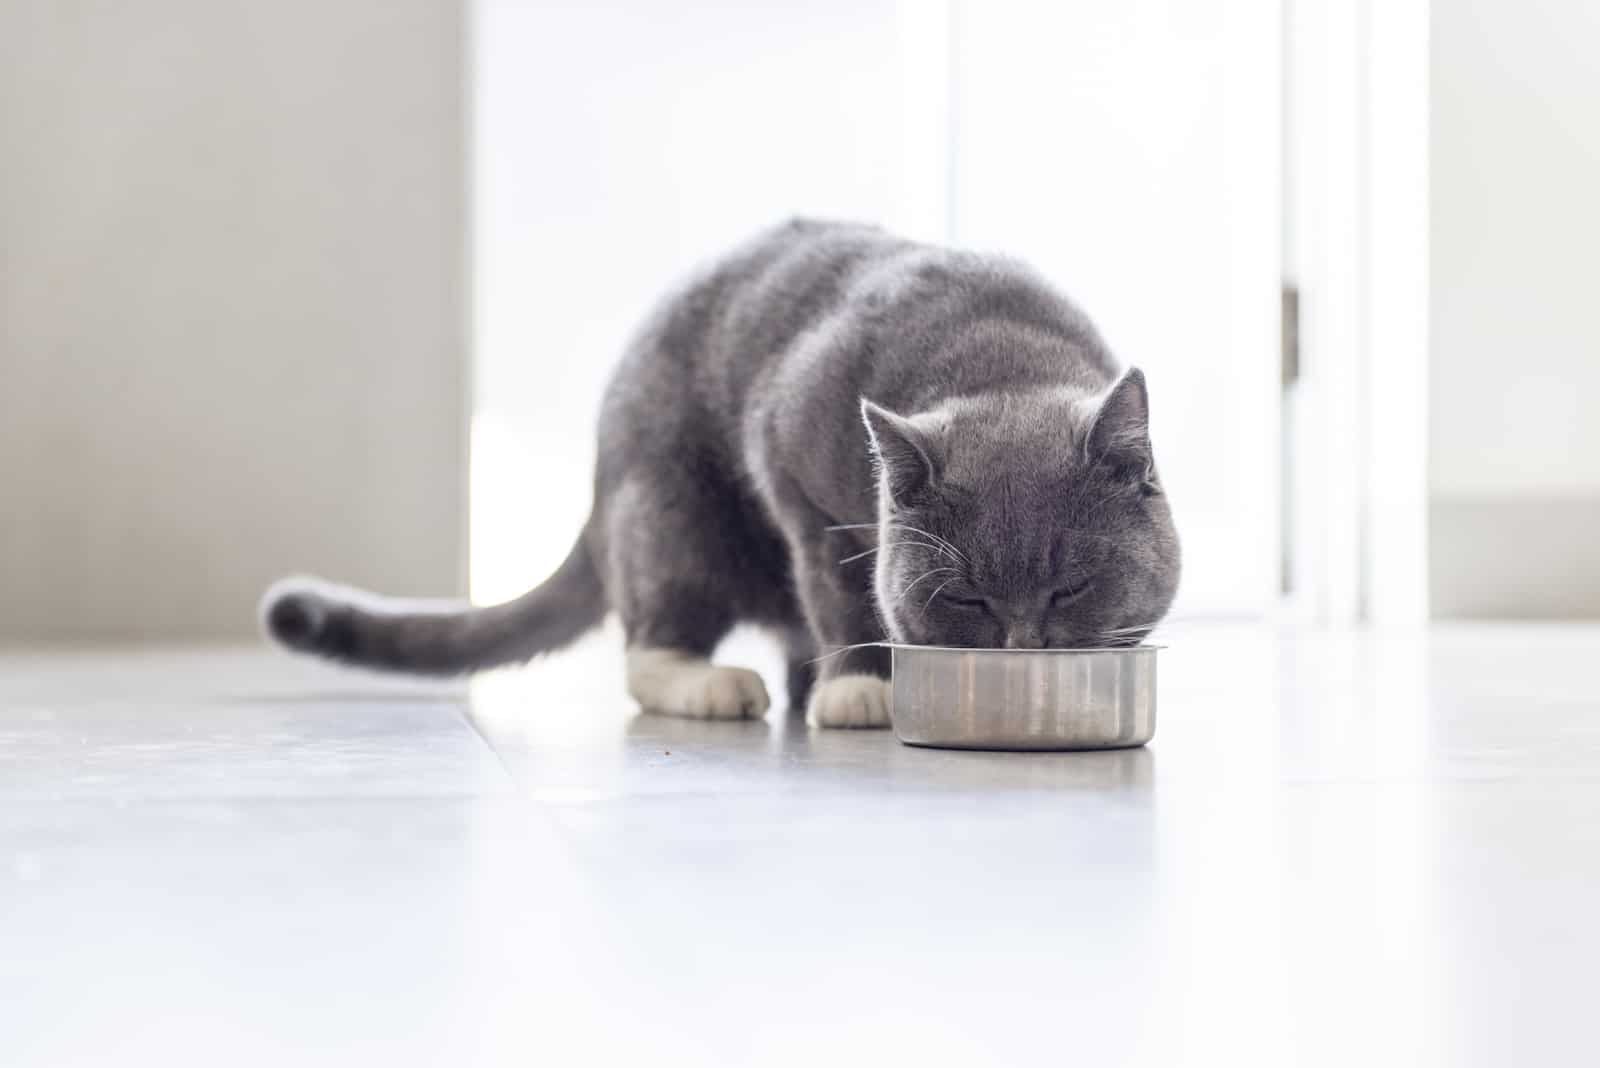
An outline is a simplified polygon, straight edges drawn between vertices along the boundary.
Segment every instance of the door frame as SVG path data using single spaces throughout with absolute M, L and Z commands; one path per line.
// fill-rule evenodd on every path
M 1347 4 L 1285 0 L 1285 279 L 1298 293 L 1299 378 L 1286 388 L 1288 616 L 1326 624 L 1414 624 L 1428 619 L 1428 270 L 1429 0 L 1352 0 Z

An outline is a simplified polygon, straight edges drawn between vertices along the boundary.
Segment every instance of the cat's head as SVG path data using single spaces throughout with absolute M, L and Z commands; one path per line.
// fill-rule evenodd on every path
M 1181 556 L 1168 502 L 1158 479 L 1148 429 L 1148 398 L 1143 374 L 1133 368 L 1102 396 L 1088 398 L 1065 390 L 961 398 L 928 412 L 900 416 L 863 399 L 862 410 L 879 470 L 880 520 L 874 591 L 887 632 L 898 643 L 963 647 L 1059 648 L 1135 644 L 1166 614 L 1178 586 Z

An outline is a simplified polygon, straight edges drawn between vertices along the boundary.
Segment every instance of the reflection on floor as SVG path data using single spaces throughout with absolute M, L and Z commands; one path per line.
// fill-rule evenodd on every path
M 1194 628 L 1173 633 L 1162 664 L 1160 726 L 1151 748 L 1117 753 L 1014 755 L 910 750 L 885 733 L 817 732 L 777 709 L 765 723 L 695 723 L 634 714 L 620 688 L 620 658 L 609 640 L 464 690 L 335 672 L 257 651 L 0 654 L 0 1064 L 423 1065 L 626 1063 L 949 1063 L 1486 1065 L 1585 1062 L 1592 962 L 1600 958 L 1600 627 L 1350 634 Z

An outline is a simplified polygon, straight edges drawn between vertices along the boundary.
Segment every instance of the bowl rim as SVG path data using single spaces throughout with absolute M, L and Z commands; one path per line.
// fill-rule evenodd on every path
M 1111 647 L 1089 647 L 1022 649 L 983 647 L 951 647 L 920 645 L 907 643 L 881 642 L 875 644 L 893 651 L 904 650 L 908 651 L 971 654 L 1042 655 L 1127 655 L 1152 652 L 1169 648 L 1164 644 L 1143 643 L 1133 646 Z

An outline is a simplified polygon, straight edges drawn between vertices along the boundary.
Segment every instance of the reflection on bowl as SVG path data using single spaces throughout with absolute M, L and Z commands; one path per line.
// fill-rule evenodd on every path
M 1144 745 L 1154 736 L 1157 645 L 1110 649 L 1044 650 L 967 649 L 893 645 L 893 728 L 901 741 L 911 745 L 974 749 L 1063 750 L 1124 748 Z

